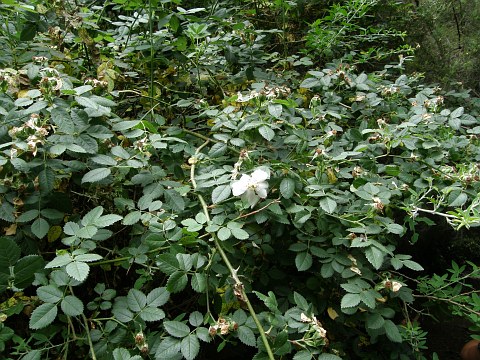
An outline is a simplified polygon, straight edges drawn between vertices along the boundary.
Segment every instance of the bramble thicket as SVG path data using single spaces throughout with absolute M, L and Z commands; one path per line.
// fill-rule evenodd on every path
M 191 359 L 232 358 L 318 360 L 359 359 L 432 359 L 423 318 L 448 314 L 470 321 L 472 333 L 480 327 L 480 298 L 475 286 L 480 272 L 475 240 L 460 248 L 463 238 L 475 238 L 475 228 L 480 222 L 480 100 L 475 97 L 475 79 L 465 76 L 465 88 L 447 72 L 460 66 L 452 52 L 450 68 L 423 76 L 421 58 L 440 49 L 430 44 L 444 40 L 438 32 L 462 27 L 465 74 L 475 75 L 475 46 L 465 0 L 455 8 L 456 23 L 443 22 L 416 50 L 408 24 L 450 16 L 444 0 L 401 2 L 387 0 L 291 1 L 71 0 L 3 0 L 0 4 L 0 226 L 0 359 Z M 442 238 L 449 237 L 449 250 L 440 254 Z M 480 6 L 470 4 L 474 15 Z

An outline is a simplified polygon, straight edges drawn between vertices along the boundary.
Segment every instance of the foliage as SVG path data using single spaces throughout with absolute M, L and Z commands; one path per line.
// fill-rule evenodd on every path
M 241 344 L 254 349 L 254 359 L 375 359 L 388 352 L 393 359 L 423 358 L 425 334 L 406 309 L 430 307 L 430 302 L 449 303 L 455 311 L 476 321 L 476 292 L 463 294 L 456 285 L 477 275 L 477 268 L 463 276 L 465 268 L 454 265 L 450 279 L 414 278 L 423 268 L 413 254 L 403 252 L 404 244 L 418 241 L 418 229 L 442 217 L 457 229 L 478 225 L 479 181 L 478 101 L 463 93 L 445 93 L 404 74 L 404 59 L 368 73 L 339 59 L 315 68 L 311 59 L 302 55 L 272 53 L 267 49 L 282 30 L 256 28 L 245 12 L 228 2 L 190 8 L 178 1 L 130 0 L 88 6 L 66 2 L 23 8 L 3 2 L 3 22 L 20 35 L 29 24 L 30 11 L 53 26 L 46 32 L 37 24 L 32 38 L 16 37 L 14 46 L 5 49 L 5 59 L 17 59 L 1 72 L 0 123 L 0 219 L 5 236 L 1 238 L 0 275 L 1 308 L 0 345 L 9 349 L 6 358 L 193 359 L 202 356 L 202 348 L 222 349 Z M 332 20 L 331 31 L 339 32 L 338 23 Z

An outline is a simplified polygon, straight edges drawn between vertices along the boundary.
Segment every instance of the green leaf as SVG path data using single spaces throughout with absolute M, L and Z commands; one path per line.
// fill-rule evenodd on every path
M 165 253 L 158 256 L 157 257 L 157 264 L 159 267 L 161 271 L 168 275 L 170 275 L 179 270 L 179 265 L 176 256 L 170 253 Z
M 80 228 L 75 232 L 75 236 L 76 236 L 83 239 L 92 239 L 93 237 L 98 231 L 97 227 L 91 225 L 87 225 L 87 226 Z
M 196 232 L 202 229 L 203 227 L 203 225 L 198 223 L 198 222 L 191 218 L 188 218 L 181 221 L 182 225 L 186 226 L 187 227 L 187 231 L 192 232 Z
M 255 347 L 256 345 L 256 338 L 251 328 L 247 326 L 243 325 L 238 327 L 237 333 L 240 340 L 244 345 Z
M 177 321 L 165 321 L 164 320 L 163 325 L 166 331 L 172 336 L 178 338 L 183 338 L 190 334 L 190 328 L 185 324 L 181 322 Z
M 227 185 L 221 185 L 215 188 L 212 192 L 212 204 L 216 204 L 220 202 L 229 198 L 231 194 L 231 188 L 230 184 L 225 184 Z
M 355 307 L 360 303 L 361 299 L 359 294 L 349 294 L 351 293 L 344 295 L 341 301 L 341 308 L 351 308 Z
M 380 314 L 376 313 L 372 313 L 374 314 L 369 314 L 367 318 L 366 323 L 367 328 L 372 329 L 378 329 L 384 326 L 385 321 L 383 317 Z
M 103 213 L 104 210 L 102 206 L 97 206 L 84 215 L 80 223 L 84 226 L 92 225 L 100 218 Z
M 37 289 L 37 294 L 40 300 L 47 303 L 56 303 L 62 299 L 63 295 L 63 293 L 57 286 L 53 285 L 49 285 L 45 286 L 42 286 Z
M 269 309 L 273 312 L 279 312 L 278 307 L 278 302 L 277 302 L 275 294 L 271 291 L 268 292 L 268 296 L 262 294 L 262 293 L 255 291 L 253 291 L 261 301 L 265 302 L 264 303 L 267 307 Z
M 54 209 L 47 208 L 41 210 L 41 215 L 46 218 L 53 220 L 62 220 L 65 214 L 64 212 Z
M 219 239 L 219 240 L 224 241 L 230 238 L 232 234 L 231 230 L 225 227 L 223 227 L 218 230 L 217 235 Z
M 298 271 L 305 271 L 309 269 L 312 265 L 312 263 L 313 263 L 311 254 L 307 252 L 300 252 L 296 254 L 295 259 L 295 264 L 297 268 Z
M 130 121 L 123 121 L 116 123 L 112 126 L 112 130 L 115 131 L 120 131 L 130 129 L 139 124 L 140 122 L 140 120 L 132 120 Z
M 166 337 L 159 345 L 156 352 L 155 357 L 158 360 L 168 360 L 173 359 L 177 360 L 181 359 L 181 354 L 179 357 L 178 355 L 181 349 L 181 340 L 171 337 Z
M 131 358 L 131 356 L 128 350 L 124 348 L 116 348 L 113 352 L 113 354 L 114 360 L 130 360 Z
M 170 294 L 165 287 L 160 287 L 152 290 L 148 293 L 146 298 L 148 307 L 149 306 L 156 307 L 162 306 L 169 300 L 170 296 Z
M 80 228 L 78 224 L 73 222 L 68 222 L 64 225 L 63 230 L 66 235 L 74 236 L 76 233 Z
M 166 190 L 164 194 L 166 203 L 171 207 L 173 211 L 178 212 L 182 212 L 185 208 L 185 202 L 183 198 L 176 190 L 170 189 Z
M 46 264 L 45 268 L 56 268 L 64 266 L 72 262 L 73 260 L 70 254 L 63 254 L 55 257 L 53 260 Z
M 29 255 L 22 258 L 15 264 L 13 272 L 14 272 L 14 284 L 16 288 L 22 289 L 26 288 L 33 282 L 35 273 L 43 270 L 45 262 L 42 257 L 38 255 Z
M 230 228 L 230 230 L 233 236 L 237 239 L 241 240 L 245 240 L 249 238 L 250 236 L 248 232 L 240 228 Z
M 27 222 L 31 221 L 39 215 L 39 210 L 37 209 L 31 209 L 33 210 L 29 210 L 21 214 L 16 220 L 16 221 L 20 223 Z
M 123 218 L 122 223 L 124 225 L 131 225 L 135 224 L 140 220 L 142 213 L 139 211 L 132 211 Z
M 464 108 L 462 107 L 458 107 L 458 108 L 451 112 L 450 117 L 453 118 L 457 118 L 463 115 L 464 113 Z
M 275 132 L 268 126 L 264 125 L 260 127 L 259 128 L 258 130 L 260 134 L 265 140 L 270 141 L 275 137 Z
M 112 310 L 112 312 L 115 318 L 119 321 L 123 323 L 127 323 L 133 320 L 134 315 L 127 307 L 125 303 L 125 306 L 114 306 Z
M 269 104 L 267 108 L 270 115 L 271 115 L 275 118 L 279 118 L 281 116 L 283 109 L 282 105 L 280 104 Z
M 47 167 L 38 174 L 38 178 L 40 191 L 43 194 L 47 194 L 54 190 L 55 180 L 55 173 L 51 168 Z
M 87 108 L 98 109 L 99 107 L 97 103 L 89 98 L 81 96 L 75 96 L 75 101 L 80 105 Z
M 127 150 L 126 150 L 121 146 L 115 146 L 110 150 L 112 154 L 116 157 L 118 157 L 125 160 L 130 158 L 130 155 Z
M 180 271 L 176 271 L 168 278 L 167 285 L 167 290 L 171 293 L 176 293 L 182 291 L 186 286 L 188 282 L 188 277 L 185 273 Z
M 376 305 L 376 301 L 375 297 L 374 292 L 370 291 L 362 291 L 359 295 L 362 302 L 368 307 L 372 309 L 374 309 Z
M 209 331 L 207 328 L 203 327 L 198 327 L 195 331 L 197 338 L 201 339 L 200 340 L 208 343 L 211 342 L 212 338 L 210 335 Z
M 29 350 L 27 354 L 22 357 L 21 360 L 41 360 L 42 352 L 39 350 Z
M 335 210 L 337 206 L 337 204 L 334 200 L 327 196 L 320 199 L 320 206 L 322 209 L 324 211 L 329 214 L 332 214 Z
M 295 189 L 295 181 L 291 178 L 285 178 L 281 181 L 280 186 L 280 192 L 285 199 L 289 199 L 293 196 Z
M 183 356 L 184 356 L 186 360 L 193 360 L 198 355 L 200 348 L 200 344 L 198 339 L 196 335 L 194 334 L 190 334 L 181 340 L 181 352 Z
M 417 271 L 423 271 L 424 269 L 421 265 L 411 260 L 404 260 L 402 264 L 412 270 Z
M 75 256 L 75 261 L 88 262 L 92 262 L 100 260 L 103 258 L 101 255 L 95 254 L 81 254 Z
M 146 306 L 139 314 L 140 316 L 143 320 L 148 322 L 159 321 L 165 318 L 165 313 L 163 310 L 156 307 Z
M 38 218 L 32 223 L 31 227 L 31 231 L 37 238 L 41 239 L 46 236 L 49 230 L 50 226 L 48 222 L 44 219 L 42 218 Z
M 318 357 L 318 360 L 342 360 L 342 358 L 336 355 L 332 354 L 324 354 L 326 353 L 322 354 Z
M 107 227 L 113 224 L 118 221 L 122 220 L 123 218 L 122 216 L 114 214 L 110 214 L 102 216 L 94 221 L 93 225 L 100 228 Z
M 142 310 L 146 305 L 147 303 L 147 299 L 145 294 L 144 294 L 140 291 L 136 289 L 133 288 L 129 290 L 127 297 L 127 303 L 129 308 L 134 312 L 138 312 Z
M 76 280 L 81 282 L 85 280 L 88 276 L 89 272 L 89 265 L 83 262 L 77 261 L 73 261 L 66 266 L 66 270 L 67 274 Z
M 5 201 L 1 204 L 0 209 L 0 219 L 2 219 L 8 222 L 13 223 L 14 223 L 16 219 L 14 215 L 15 209 L 11 204 Z
M 467 194 L 463 193 L 459 193 L 457 197 L 452 200 L 449 205 L 451 207 L 460 207 L 464 205 L 467 202 L 468 198 Z
M 10 270 L 9 267 L 14 265 L 20 257 L 21 253 L 21 249 L 15 242 L 13 239 L 5 237 L 0 237 L 0 273 L 10 274 Z
M 302 310 L 307 311 L 307 310 L 309 307 L 307 300 L 300 294 L 294 291 L 294 301 L 298 308 L 299 308 Z
M 47 151 L 51 152 L 49 153 L 55 155 L 60 155 L 64 153 L 67 148 L 67 146 L 62 144 L 56 144 L 58 145 L 54 145 Z
M 87 151 L 82 147 L 76 144 L 69 144 L 68 148 L 66 148 L 70 151 L 78 153 L 86 153 Z
M 404 227 L 398 224 L 388 224 L 387 227 L 386 226 L 388 232 L 391 233 L 398 235 L 402 235 L 404 232 Z
M 190 270 L 192 268 L 193 264 L 192 255 L 188 254 L 184 254 L 178 253 L 176 256 L 179 266 L 180 270 L 182 270 L 186 272 Z
M 306 79 L 300 84 L 301 89 L 302 88 L 312 88 L 320 85 L 321 84 L 319 80 L 317 78 L 311 77 Z
M 215 143 L 211 148 L 208 153 L 209 157 L 213 158 L 217 158 L 225 154 L 225 153 L 228 148 L 227 144 L 222 142 L 217 142 L 219 143 Z
M 392 342 L 402 343 L 402 338 L 398 328 L 391 320 L 385 320 L 384 324 L 384 328 L 387 336 Z
M 26 22 L 20 34 L 20 40 L 23 41 L 30 41 L 34 39 L 36 35 L 38 30 L 37 25 L 38 27 L 37 23 L 33 22 Z
M 112 157 L 107 155 L 99 154 L 89 159 L 92 161 L 100 165 L 115 166 L 117 165 L 117 161 Z
M 57 315 L 58 310 L 56 304 L 50 303 L 42 304 L 33 311 L 29 323 L 29 327 L 34 330 L 42 329 L 46 327 L 54 321 Z
M 382 251 L 377 248 L 373 246 L 370 246 L 369 248 L 365 250 L 365 255 L 367 259 L 374 268 L 378 270 L 381 266 L 383 264 L 384 256 L 385 255 Z
M 82 314 L 84 310 L 84 306 L 81 300 L 75 296 L 73 295 L 67 295 L 62 301 L 60 305 L 62 310 L 66 315 L 71 316 L 78 316 Z
M 203 324 L 203 316 L 199 311 L 195 311 L 189 314 L 189 322 L 192 326 L 197 327 Z
M 207 279 L 205 274 L 203 273 L 194 273 L 191 278 L 191 285 L 193 290 L 199 293 L 201 293 L 205 292 L 207 284 Z
M 81 181 L 83 183 L 94 182 L 98 182 L 106 178 L 111 174 L 111 170 L 108 168 L 98 168 L 90 171 L 86 173 L 83 177 Z
M 312 354 L 307 350 L 301 350 L 294 355 L 293 360 L 311 360 L 312 358 Z

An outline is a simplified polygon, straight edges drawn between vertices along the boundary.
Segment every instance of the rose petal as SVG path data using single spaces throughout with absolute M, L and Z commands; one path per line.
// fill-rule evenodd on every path
M 252 208 L 256 205 L 259 200 L 259 197 L 258 197 L 253 189 L 248 189 L 243 195 L 244 198 L 247 202 Z
M 247 191 L 249 184 L 250 180 L 250 176 L 245 174 L 243 174 L 241 178 L 238 180 L 234 181 L 231 183 L 232 193 L 234 196 L 239 196 L 246 192 Z
M 253 180 L 255 183 L 259 183 L 269 179 L 270 175 L 269 172 L 266 171 L 262 169 L 258 169 L 254 171 L 251 176 Z
M 258 196 L 263 199 L 267 197 L 267 195 L 268 183 L 264 182 L 261 182 L 257 184 L 256 189 L 255 189 Z

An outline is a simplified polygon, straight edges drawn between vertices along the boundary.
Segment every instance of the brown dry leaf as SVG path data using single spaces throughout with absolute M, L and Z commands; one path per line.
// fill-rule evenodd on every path
M 15 235 L 16 233 L 17 228 L 17 224 L 15 222 L 8 227 L 4 228 L 5 234 L 5 235 L 9 236 L 11 235 Z

